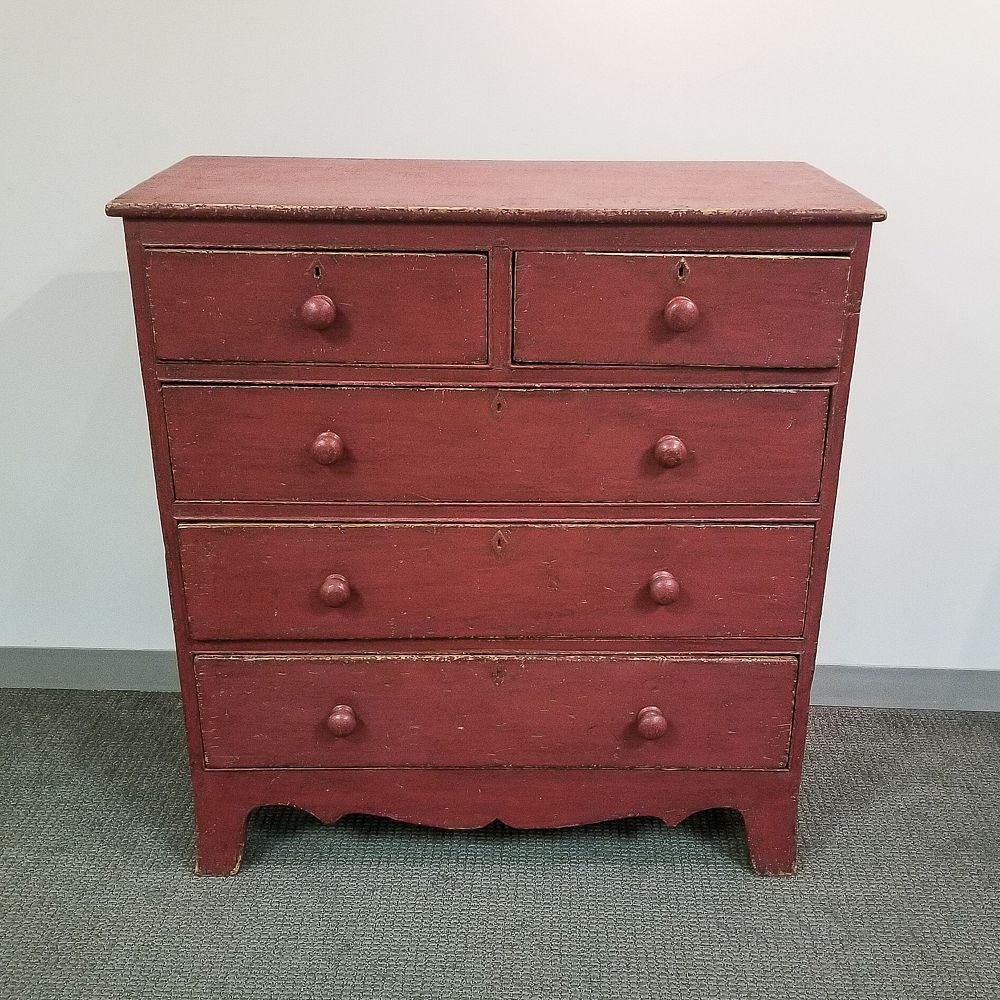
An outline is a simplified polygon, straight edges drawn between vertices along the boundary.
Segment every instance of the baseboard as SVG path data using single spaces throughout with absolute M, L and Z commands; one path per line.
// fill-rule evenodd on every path
M 1000 712 L 1000 670 L 984 670 L 843 665 L 817 665 L 810 702 L 816 705 L 888 708 L 913 708 Z
M 118 650 L 30 647 L 0 647 L 0 687 L 109 690 L 178 691 L 177 660 L 173 650 Z
M 1000 711 L 1000 670 L 962 670 L 825 664 L 817 666 L 812 693 L 813 705 L 890 708 L 948 709 L 972 711 Z M 65 689 L 178 691 L 176 655 L 169 650 L 116 650 L 27 647 L 0 647 L 0 687 L 57 688 Z

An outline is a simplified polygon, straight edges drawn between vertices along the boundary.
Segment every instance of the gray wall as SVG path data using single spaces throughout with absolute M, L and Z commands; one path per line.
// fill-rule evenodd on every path
M 3 225 L 0 229 L 0 408 L 0 646 L 164 649 L 172 641 L 119 223 L 101 214 L 106 199 L 188 153 L 506 158 L 801 159 L 813 162 L 888 206 L 891 220 L 876 229 L 865 301 L 820 659 L 837 664 L 997 669 L 1000 643 L 1000 456 L 996 377 L 1000 367 L 1000 284 L 996 272 L 998 141 L 997 7 L 974 2 L 910 6 L 886 2 L 801 3 L 453 2 L 392 3 L 134 2 L 7 5 L 0 45 Z

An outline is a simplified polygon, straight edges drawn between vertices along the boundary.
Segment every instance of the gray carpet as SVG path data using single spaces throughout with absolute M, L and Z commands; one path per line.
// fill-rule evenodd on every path
M 762 879 L 748 871 L 740 823 L 725 812 L 703 814 L 672 830 L 653 820 L 626 821 L 567 831 L 526 832 L 500 828 L 449 834 L 358 816 L 329 829 L 291 810 L 269 809 L 252 819 L 244 869 L 232 880 L 192 876 L 191 813 L 179 704 L 176 695 L 0 690 L 0 794 L 6 804 L 0 827 L 0 997 L 5 998 L 473 998 L 772 998 L 994 998 L 1000 995 L 1000 715 L 820 708 L 810 737 L 800 825 L 801 866 L 795 878 Z

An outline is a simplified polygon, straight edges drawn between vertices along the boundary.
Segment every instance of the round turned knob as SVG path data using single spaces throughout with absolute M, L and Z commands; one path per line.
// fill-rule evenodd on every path
M 658 440 L 653 448 L 657 462 L 665 468 L 672 468 L 680 465 L 687 458 L 687 448 L 681 439 L 673 435 L 665 435 Z
M 657 571 L 649 578 L 648 587 L 650 595 L 655 602 L 661 605 L 669 605 L 676 601 L 680 593 L 680 585 L 676 578 L 668 571 Z
M 357 727 L 357 715 L 350 705 L 336 705 L 326 719 L 326 727 L 335 737 L 342 738 L 351 735 Z
M 331 574 L 323 582 L 319 591 L 321 599 L 330 607 L 339 607 L 345 604 L 352 596 L 352 592 L 349 582 L 342 574 Z
M 331 465 L 335 463 L 343 456 L 345 448 L 343 440 L 336 432 L 326 431 L 318 435 L 310 446 L 310 453 L 316 462 L 323 465 Z
M 300 308 L 300 318 L 307 327 L 318 331 L 325 330 L 332 326 L 336 317 L 337 309 L 332 299 L 328 295 L 317 294 L 307 299 Z
M 676 296 L 669 301 L 665 307 L 663 312 L 666 323 L 670 330 L 680 333 L 689 331 L 695 326 L 699 318 L 699 310 L 696 304 L 689 298 L 685 296 Z
M 669 725 L 661 709 L 655 706 L 648 706 L 639 711 L 636 723 L 637 731 L 642 738 L 648 740 L 656 740 L 666 735 Z

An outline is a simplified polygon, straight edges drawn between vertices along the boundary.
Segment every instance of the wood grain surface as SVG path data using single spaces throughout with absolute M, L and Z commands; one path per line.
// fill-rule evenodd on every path
M 850 258 L 837 256 L 549 253 L 515 254 L 514 360 L 520 362 L 617 365 L 690 365 L 716 367 L 829 368 L 837 365 L 846 324 Z M 663 311 L 676 297 L 695 303 L 698 316 L 689 329 L 672 330 Z
M 108 214 L 129 217 L 355 220 L 378 221 L 516 221 L 529 222 L 606 220 L 622 222 L 681 221 L 874 221 L 884 217 L 884 209 L 809 164 L 790 162 L 578 162 L 386 160 L 196 156 L 187 158 L 109 202 Z
M 210 768 L 393 766 L 503 767 L 510 766 L 607 767 L 780 768 L 787 762 L 797 664 L 793 657 L 695 658 L 673 657 L 546 657 L 524 656 L 388 656 L 368 658 L 197 656 L 195 662 L 206 764 Z M 662 736 L 645 740 L 636 726 L 640 710 L 658 705 L 666 722 Z M 326 723 L 334 706 L 348 707 L 354 726 L 337 727 L 338 737 Z
M 328 524 L 181 525 L 178 531 L 191 637 L 198 639 L 294 639 L 602 636 L 607 637 L 801 636 L 803 627 L 814 531 L 807 525 L 627 524 L 524 524 L 510 525 Z M 668 607 L 658 605 L 647 590 L 651 575 L 666 569 L 680 582 L 680 597 Z M 341 607 L 329 608 L 318 591 L 330 573 L 345 576 L 355 596 Z
M 720 390 L 445 388 L 165 386 L 163 392 L 176 497 L 181 500 L 339 502 L 712 502 L 727 503 L 814 502 L 818 497 L 829 395 L 827 390 Z M 667 468 L 657 459 L 656 445 L 669 435 L 683 442 L 683 459 Z
M 312 253 L 223 251 L 155 250 L 146 255 L 146 278 L 157 358 L 219 361 L 360 363 L 396 365 L 485 363 L 487 356 L 486 323 L 487 259 L 485 255 L 420 253 Z M 334 302 L 337 314 L 328 330 L 312 329 L 301 313 L 303 305 L 320 294 Z

